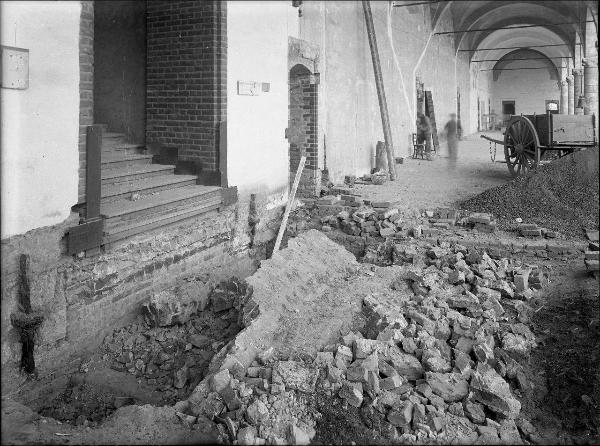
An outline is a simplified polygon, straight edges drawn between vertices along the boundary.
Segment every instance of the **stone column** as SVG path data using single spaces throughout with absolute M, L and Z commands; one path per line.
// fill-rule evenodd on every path
M 597 60 L 589 59 L 583 59 L 584 71 L 584 93 L 585 97 L 584 114 L 589 115 L 596 113 L 596 119 L 598 119 L 598 69 Z
M 562 114 L 567 114 L 568 112 L 568 94 L 567 83 L 565 80 L 561 80 L 560 82 L 559 80 L 560 94 L 560 100 L 559 113 Z
M 566 77 L 568 98 L 567 110 L 569 115 L 573 115 L 574 113 L 575 104 L 574 89 L 574 81 L 573 76 L 570 75 Z
M 584 102 L 583 93 L 583 68 L 578 68 L 572 70 L 574 80 L 573 85 L 574 83 L 574 114 L 583 114 L 583 100 Z M 581 102 L 581 108 L 580 105 L 580 100 Z

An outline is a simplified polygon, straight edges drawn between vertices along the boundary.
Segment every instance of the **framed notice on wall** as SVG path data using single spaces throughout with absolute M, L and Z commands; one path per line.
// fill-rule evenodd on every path
M 249 81 L 237 81 L 238 91 L 238 95 L 245 95 L 256 96 L 262 94 L 260 93 L 265 93 L 270 92 L 270 83 Z
M 243 81 L 238 81 L 238 95 L 247 95 L 254 96 L 260 94 L 261 85 L 259 82 Z
M 2 88 L 17 89 L 27 89 L 29 82 L 29 50 L 27 49 L 11 47 L 2 45 L 1 47 L 1 57 L 0 84 Z

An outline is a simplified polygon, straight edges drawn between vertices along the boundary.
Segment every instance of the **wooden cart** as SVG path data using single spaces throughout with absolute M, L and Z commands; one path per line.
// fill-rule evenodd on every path
M 593 147 L 597 145 L 597 140 L 594 115 L 575 115 L 549 114 L 512 116 L 508 122 L 503 141 L 497 140 L 481 134 L 481 137 L 491 142 L 503 145 L 506 163 L 510 172 L 513 176 L 524 175 L 530 170 L 534 169 L 544 160 L 550 158 L 546 152 L 553 151 L 560 157 L 586 147 Z

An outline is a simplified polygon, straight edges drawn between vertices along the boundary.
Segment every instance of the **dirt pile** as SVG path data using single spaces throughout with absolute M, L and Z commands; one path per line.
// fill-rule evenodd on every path
M 274 254 L 270 259 L 263 260 L 257 272 L 246 279 L 250 291 L 243 302 L 242 319 L 243 329 L 228 348 L 221 351 L 211 365 L 211 373 L 223 367 L 236 369 L 248 366 L 259 351 L 272 346 L 278 351 L 303 351 L 312 354 L 321 346 L 336 338 L 341 327 L 350 325 L 355 315 L 359 313 L 361 296 L 356 293 L 348 293 L 348 279 L 356 275 L 359 266 L 352 254 L 314 229 L 289 240 L 287 248 Z
M 474 197 L 458 203 L 461 208 L 479 212 L 490 212 L 499 218 L 500 229 L 516 229 L 515 219 L 520 218 L 529 223 L 535 223 L 570 237 L 583 238 L 585 228 L 599 228 L 599 153 L 596 147 L 569 155 L 542 166 L 537 171 L 516 179 L 504 185 L 490 189 Z

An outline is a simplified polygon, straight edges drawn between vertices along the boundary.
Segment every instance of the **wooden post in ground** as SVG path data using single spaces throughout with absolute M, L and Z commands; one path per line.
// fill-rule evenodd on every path
M 384 136 L 386 147 L 390 177 L 392 181 L 396 179 L 395 163 L 391 130 L 381 68 L 376 38 L 371 9 L 369 0 L 362 0 L 362 2 L 366 25 L 374 72 Z
M 292 188 L 289 195 L 288 200 L 285 211 L 283 216 L 282 221 L 271 256 L 278 251 L 287 225 L 287 222 L 299 183 L 303 170 L 306 160 L 306 154 L 303 150 Z

